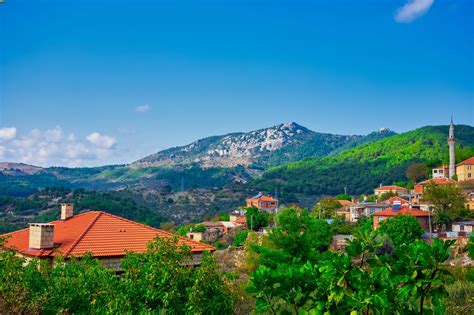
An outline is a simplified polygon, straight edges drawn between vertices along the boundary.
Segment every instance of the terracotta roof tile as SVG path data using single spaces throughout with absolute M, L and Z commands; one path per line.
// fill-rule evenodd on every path
M 398 211 L 394 211 L 392 208 L 388 208 L 384 210 L 376 212 L 372 215 L 379 216 L 385 216 L 390 217 L 398 215 L 409 215 L 419 217 L 424 217 L 433 216 L 429 212 L 417 209 L 411 209 L 407 207 L 401 207 Z
M 41 250 L 28 248 L 29 244 L 29 228 L 3 235 L 9 237 L 6 242 L 5 247 L 14 249 L 25 255 L 34 256 L 56 256 L 65 255 L 66 257 L 75 256 L 81 257 L 87 252 L 92 252 L 94 256 L 124 256 L 126 251 L 145 252 L 148 243 L 157 237 L 164 238 L 170 238 L 175 236 L 174 234 L 157 229 L 120 217 L 100 211 L 89 211 L 72 217 L 66 220 L 61 220 L 50 222 L 55 225 L 54 237 L 55 249 L 43 249 Z M 179 237 L 178 245 L 185 244 L 191 247 L 191 252 L 214 251 L 214 247 L 182 237 Z
M 352 202 L 347 200 L 337 200 L 338 203 L 342 206 L 347 206 L 352 204 Z
M 387 185 L 389 186 L 384 186 L 376 188 L 375 190 L 385 191 L 385 190 L 389 191 L 390 190 L 406 190 L 406 188 L 394 185 Z
M 421 182 L 416 185 L 427 185 L 432 182 L 437 185 L 455 184 L 456 182 L 455 180 L 448 178 L 432 178 L 434 179 L 429 179 Z
M 457 166 L 466 165 L 474 165 L 474 157 L 472 157 L 468 159 L 461 162 L 457 164 Z

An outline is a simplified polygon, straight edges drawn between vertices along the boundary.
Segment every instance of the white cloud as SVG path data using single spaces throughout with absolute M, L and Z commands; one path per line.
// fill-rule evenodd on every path
M 0 141 L 3 140 L 10 140 L 16 137 L 17 131 L 18 130 L 14 127 L 7 127 L 5 128 L 0 128 Z
M 148 104 L 144 104 L 144 105 L 137 106 L 135 109 L 136 112 L 145 113 L 150 111 L 151 109 L 151 108 Z
M 58 125 L 54 128 L 45 130 L 33 129 L 29 132 L 17 137 L 16 133 L 16 128 L 9 128 L 15 130 L 14 135 L 12 135 L 12 131 L 4 132 L 6 128 L 0 129 L 0 135 L 2 135 L 0 149 L 0 159 L 4 161 L 21 162 L 41 166 L 81 166 L 102 165 L 107 164 L 106 158 L 114 156 L 115 149 L 117 142 L 114 137 L 94 132 L 90 134 L 84 139 L 79 139 L 72 133 L 66 134 Z
M 394 17 L 396 22 L 403 23 L 409 23 L 413 21 L 427 12 L 433 4 L 434 0 L 408 0 L 408 2 L 402 7 L 398 9 Z
M 97 132 L 92 132 L 94 133 L 89 134 L 86 138 L 89 142 L 97 146 L 102 148 L 111 149 L 116 143 L 116 141 L 114 137 L 103 135 Z

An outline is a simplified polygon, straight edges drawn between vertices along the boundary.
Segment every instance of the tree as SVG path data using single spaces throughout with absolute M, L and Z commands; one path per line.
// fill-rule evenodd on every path
M 386 192 L 384 193 L 383 193 L 376 199 L 380 202 L 387 200 L 392 197 L 397 196 L 397 193 L 391 192 Z
M 143 253 L 128 253 L 121 263 L 123 274 L 118 277 L 113 269 L 107 268 L 98 260 L 89 255 L 77 259 L 73 257 L 69 259 L 56 257 L 53 265 L 48 262 L 35 259 L 27 260 L 18 256 L 11 250 L 0 250 L 0 313 L 36 314 L 43 313 L 115 314 L 122 313 L 205 314 L 231 314 L 234 303 L 234 296 L 231 283 L 232 279 L 219 271 L 212 257 L 205 252 L 200 265 L 192 268 L 187 266 L 192 256 L 189 246 L 178 246 L 178 238 L 167 239 L 157 238 L 154 242 L 150 242 L 147 251 Z M 0 237 L 0 248 L 4 241 Z
M 319 218 L 332 218 L 336 217 L 336 209 L 338 209 L 342 207 L 342 205 L 338 202 L 336 198 L 332 197 L 327 197 L 329 198 L 324 198 L 319 201 L 317 205 L 313 208 L 312 213 Z
M 423 197 L 424 200 L 431 203 L 435 212 L 434 221 L 441 226 L 445 225 L 448 229 L 453 221 L 463 218 L 464 210 L 465 197 L 460 189 L 454 185 L 435 185 L 434 183 L 430 183 L 426 188 Z
M 264 211 L 260 211 L 258 208 L 254 207 L 247 207 L 246 210 L 246 216 L 248 228 L 254 231 L 257 231 L 263 227 L 267 227 L 269 220 L 269 214 Z
M 382 221 L 378 229 L 378 232 L 383 235 L 386 234 L 397 248 L 404 244 L 409 244 L 420 238 L 424 231 L 415 217 L 406 215 L 398 215 L 390 219 Z
M 323 220 L 319 220 L 314 216 L 309 214 L 306 210 L 298 208 L 287 208 L 281 210 L 277 217 L 277 226 L 270 231 L 269 236 L 270 241 L 276 248 L 280 249 L 294 258 L 299 257 L 303 260 L 308 259 L 315 251 L 320 252 L 326 250 L 332 242 L 332 232 L 331 228 L 327 222 Z
M 272 258 L 277 260 L 282 256 L 275 252 L 274 247 L 261 251 L 261 257 L 266 252 L 266 259 L 260 259 L 260 265 L 252 275 L 246 290 L 256 297 L 256 312 L 299 314 L 300 313 L 321 314 L 325 313 L 346 314 L 383 314 L 387 312 L 397 314 L 411 314 L 428 312 L 434 314 L 444 314 L 445 306 L 441 303 L 446 296 L 444 277 L 447 273 L 444 263 L 449 257 L 451 245 L 455 242 L 435 239 L 431 245 L 419 240 L 407 244 L 394 253 L 388 250 L 384 240 L 374 231 L 362 225 L 354 231 L 355 238 L 349 242 L 345 253 L 326 251 L 317 254 L 317 259 L 305 261 L 297 258 L 270 264 Z
M 416 183 L 423 179 L 426 179 L 429 171 L 428 167 L 424 164 L 422 163 L 412 163 L 407 169 L 406 173 L 406 177 Z
M 474 235 L 471 235 L 468 242 L 467 247 L 468 254 L 471 259 L 474 259 Z
M 243 245 L 247 238 L 249 231 L 247 230 L 241 230 L 243 231 L 238 231 L 235 235 L 235 237 L 232 243 L 233 246 L 238 247 Z
M 174 233 L 176 229 L 175 226 L 176 225 L 172 222 L 168 221 L 166 222 L 161 222 L 159 228 L 162 230 Z
M 352 201 L 352 197 L 346 194 L 338 194 L 335 198 L 339 200 L 343 200 Z

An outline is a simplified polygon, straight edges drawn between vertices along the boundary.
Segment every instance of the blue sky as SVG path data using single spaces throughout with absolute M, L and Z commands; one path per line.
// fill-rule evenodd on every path
M 257 129 L 289 121 L 295 121 L 315 131 L 345 134 L 366 134 L 383 126 L 400 132 L 431 124 L 446 124 L 453 113 L 456 123 L 474 124 L 474 3 L 470 0 L 438 0 L 302 1 L 298 0 L 206 1 L 114 1 L 110 0 L 40 1 L 7 0 L 0 7 L 0 159 L 43 165 L 98 165 L 130 162 L 157 150 L 188 143 L 205 136 Z

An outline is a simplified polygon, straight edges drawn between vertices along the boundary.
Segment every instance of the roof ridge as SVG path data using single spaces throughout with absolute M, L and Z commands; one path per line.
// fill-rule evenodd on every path
M 97 212 L 97 215 L 92 221 L 86 228 L 83 233 L 79 236 L 77 240 L 76 239 L 72 245 L 71 245 L 67 251 L 66 250 L 65 256 L 68 256 L 77 245 L 82 239 L 85 235 L 91 228 L 98 219 L 102 214 L 104 212 L 98 211 L 89 211 L 83 213 Z
M 123 217 L 119 216 L 109 213 L 101 211 L 96 211 L 101 213 L 121 220 L 127 222 L 144 227 L 148 229 L 166 234 L 172 237 L 178 236 L 176 237 L 185 239 L 190 242 L 197 245 L 203 245 L 207 246 L 211 248 L 215 248 L 213 246 L 193 240 L 184 237 L 170 232 L 159 229 L 131 220 L 127 219 Z

